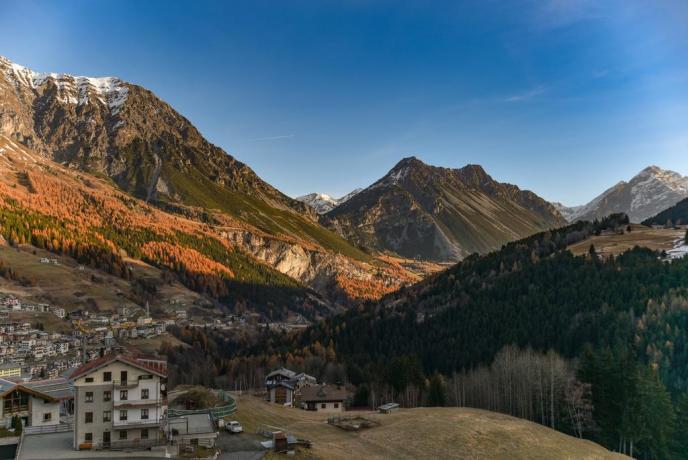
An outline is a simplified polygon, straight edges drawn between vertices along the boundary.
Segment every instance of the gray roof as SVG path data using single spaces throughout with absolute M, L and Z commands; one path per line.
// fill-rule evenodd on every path
M 295 372 L 290 370 L 283 367 L 276 369 L 269 373 L 266 378 L 269 378 L 278 375 L 283 375 L 289 378 L 293 378 L 296 374 Z
M 73 388 L 69 380 L 62 378 L 57 379 L 26 382 L 22 384 L 25 387 L 52 397 L 56 399 L 70 399 L 74 397 Z

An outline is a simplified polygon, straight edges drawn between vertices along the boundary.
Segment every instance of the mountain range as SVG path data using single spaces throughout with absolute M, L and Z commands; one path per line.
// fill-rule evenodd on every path
M 312 193 L 294 198 L 314 208 L 318 214 L 324 214 L 330 211 L 336 207 L 344 203 L 361 191 L 363 190 L 359 188 L 340 198 L 334 198 L 329 195 L 322 193 Z
M 560 213 L 570 221 L 600 219 L 614 213 L 622 212 L 628 215 L 631 221 L 638 223 L 643 221 L 674 205 L 683 199 L 688 197 L 688 178 L 676 172 L 662 169 L 656 166 L 649 166 L 628 181 L 621 181 L 605 191 L 584 206 L 566 207 L 560 204 L 555 204 Z
M 112 77 L 96 78 L 37 72 L 0 57 L 0 135 L 11 148 L 9 158 L 41 158 L 24 166 L 13 163 L 13 173 L 0 178 L 8 186 L 16 185 L 14 174 L 28 174 L 35 181 L 47 171 L 62 169 L 81 171 L 91 184 L 100 178 L 122 191 L 173 216 L 180 216 L 204 226 L 252 264 L 265 265 L 262 270 L 275 270 L 327 296 L 336 303 L 377 296 L 417 279 L 425 273 L 415 262 L 409 271 L 402 262 L 377 259 L 318 223 L 318 214 L 309 206 L 285 195 L 258 177 L 251 168 L 207 141 L 189 121 L 147 89 Z M 79 210 L 60 205 L 61 216 L 52 216 L 68 222 L 79 218 Z M 20 196 L 22 208 L 29 206 L 36 195 Z M 240 268 L 228 266 L 222 276 L 229 277 Z M 224 265 L 232 265 L 226 256 L 215 254 Z M 117 241 L 108 241 L 116 249 Z M 170 244 L 184 246 L 176 240 Z
M 428 165 L 413 156 L 402 160 L 383 177 L 324 215 L 323 220 L 327 226 L 347 239 L 368 250 L 394 253 L 404 257 L 440 261 L 458 261 L 474 252 L 483 253 L 499 248 L 504 243 L 550 228 L 562 225 L 565 221 L 553 206 L 530 191 L 524 191 L 513 185 L 497 182 L 478 165 L 469 165 L 459 169 L 444 168 Z
M 377 298 L 443 267 L 417 261 L 456 262 L 473 253 L 488 253 L 508 242 L 564 224 L 568 220 L 595 218 L 613 211 L 628 211 L 634 220 L 653 215 L 688 195 L 685 177 L 651 166 L 628 183 L 622 182 L 586 206 L 574 208 L 549 203 L 532 192 L 493 179 L 479 164 L 453 169 L 428 165 L 414 157 L 404 158 L 383 177 L 366 188 L 337 199 L 319 193 L 292 199 L 261 179 L 250 167 L 207 141 L 191 123 L 148 89 L 111 77 L 96 78 L 36 72 L 0 56 L 0 135 L 7 171 L 0 179 L 6 193 L 3 237 L 16 241 L 8 231 L 10 220 L 23 211 L 37 214 L 23 241 L 32 243 L 32 234 L 41 234 L 82 221 L 84 215 L 97 215 L 98 231 L 59 236 L 70 244 L 97 244 L 98 250 L 117 255 L 121 249 L 153 265 L 171 267 L 191 289 L 202 290 L 187 272 L 207 273 L 202 264 L 220 263 L 210 272 L 237 283 L 243 270 L 255 274 L 243 280 L 269 286 L 272 280 L 289 289 L 311 289 L 334 307 Z M 87 184 L 94 184 L 125 204 L 131 214 L 122 216 L 119 224 L 137 237 L 136 242 L 126 241 L 103 220 L 103 209 L 115 209 Z M 169 234 L 142 216 L 172 222 L 178 219 L 193 223 L 186 232 Z M 171 263 L 158 252 L 150 253 L 152 243 L 162 241 L 187 264 Z M 80 196 L 84 198 L 76 208 L 62 194 Z M 47 203 L 59 199 L 52 210 L 36 203 L 38 199 Z M 212 245 L 197 246 L 197 237 L 210 238 Z M 68 181 L 70 171 L 80 174 L 77 182 Z M 293 286 L 279 276 L 284 275 L 298 284 Z M 58 197 L 39 196 L 60 190 Z M 222 288 L 211 292 L 218 301 Z M 51 183 L 42 189 L 32 184 Z

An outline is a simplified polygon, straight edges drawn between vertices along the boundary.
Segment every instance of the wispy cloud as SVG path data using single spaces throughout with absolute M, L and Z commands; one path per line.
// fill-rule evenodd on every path
M 537 28 L 544 29 L 556 29 L 561 27 L 565 27 L 578 22 L 599 18 L 604 16 L 604 9 L 602 3 L 592 0 L 536 0 L 531 4 L 533 5 L 531 18 Z
M 246 141 L 267 141 L 285 139 L 295 138 L 294 134 L 290 134 L 286 135 L 280 135 L 265 137 L 246 139 Z
M 522 102 L 527 101 L 536 97 L 544 93 L 547 89 L 543 86 L 538 86 L 526 91 L 509 96 L 504 99 L 507 102 Z

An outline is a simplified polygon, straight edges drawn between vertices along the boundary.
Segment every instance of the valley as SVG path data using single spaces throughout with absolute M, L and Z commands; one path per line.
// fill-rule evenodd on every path
M 153 354 L 169 388 L 193 385 L 239 392 L 237 418 L 252 433 L 262 424 L 278 425 L 315 443 L 305 458 L 623 458 L 610 450 L 653 458 L 679 458 L 688 448 L 688 247 L 686 238 L 688 177 L 653 165 L 610 188 L 585 205 L 568 207 L 513 184 L 495 180 L 479 163 L 451 168 L 429 164 L 412 155 L 401 159 L 379 179 L 340 198 L 314 193 L 292 198 L 261 178 L 250 166 L 208 141 L 190 121 L 145 87 L 116 78 L 37 72 L 0 56 L 0 308 L 3 339 L 0 358 L 14 376 L 57 379 L 125 347 Z M 359 413 L 380 422 L 374 429 L 353 434 L 330 427 L 318 410 Z M 402 407 L 389 415 L 374 414 L 373 409 L 391 402 Z M 255 138 L 253 143 L 295 137 L 286 135 Z

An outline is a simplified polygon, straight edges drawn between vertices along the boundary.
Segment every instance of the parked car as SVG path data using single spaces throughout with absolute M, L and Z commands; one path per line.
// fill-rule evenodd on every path
M 236 433 L 241 433 L 243 432 L 243 428 L 241 424 L 237 421 L 230 421 L 225 424 L 225 428 L 228 432 L 233 434 Z

